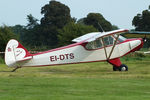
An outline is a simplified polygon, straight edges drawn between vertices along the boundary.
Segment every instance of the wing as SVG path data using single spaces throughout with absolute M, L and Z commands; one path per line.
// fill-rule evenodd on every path
M 118 29 L 120 30 L 116 30 L 107 32 L 97 32 L 89 33 L 80 37 L 76 38 L 71 41 L 75 42 L 90 42 L 96 40 L 97 38 L 104 37 L 115 34 L 119 34 L 124 33 L 128 31 L 127 29 Z

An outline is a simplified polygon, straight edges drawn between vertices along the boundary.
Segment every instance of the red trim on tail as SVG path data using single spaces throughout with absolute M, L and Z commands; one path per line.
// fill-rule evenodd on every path
M 27 49 L 23 47 L 23 45 L 18 42 L 19 44 L 17 48 L 23 48 L 25 50 L 26 54 L 24 58 L 29 56 L 33 56 L 33 55 L 29 53 Z

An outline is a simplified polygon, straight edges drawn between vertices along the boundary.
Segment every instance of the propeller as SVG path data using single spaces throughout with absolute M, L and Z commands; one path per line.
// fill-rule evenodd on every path
M 143 42 L 146 42 L 147 41 L 146 34 L 143 39 Z

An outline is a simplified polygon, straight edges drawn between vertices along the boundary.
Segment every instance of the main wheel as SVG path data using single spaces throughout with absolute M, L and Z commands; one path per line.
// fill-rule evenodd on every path
M 124 64 L 123 64 L 119 67 L 119 71 L 128 71 L 128 66 Z
M 119 71 L 119 67 L 113 66 L 113 71 Z

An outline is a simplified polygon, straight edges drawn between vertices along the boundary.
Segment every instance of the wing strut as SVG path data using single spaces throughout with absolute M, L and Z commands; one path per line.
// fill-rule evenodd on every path
M 106 57 L 107 60 L 109 60 L 112 54 L 117 43 L 118 39 L 120 35 L 121 34 L 117 34 L 117 38 L 116 36 L 115 41 L 109 55 L 107 53 L 106 46 L 104 42 L 104 38 L 102 36 L 102 40 L 103 44 Z
M 116 45 L 119 37 L 120 35 L 121 34 L 117 34 L 117 37 L 114 43 L 110 53 L 108 59 L 106 60 L 109 60 L 111 56 Z
M 104 42 L 104 38 L 102 36 L 102 43 L 103 41 L 102 45 L 103 44 L 106 57 L 107 60 L 108 58 L 106 48 L 106 46 Z

